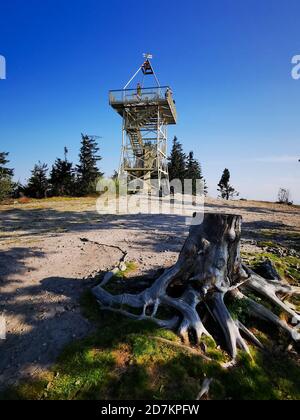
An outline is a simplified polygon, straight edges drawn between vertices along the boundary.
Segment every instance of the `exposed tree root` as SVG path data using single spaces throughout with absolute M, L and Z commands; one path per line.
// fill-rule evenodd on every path
M 197 397 L 197 400 L 200 400 L 209 393 L 211 383 L 213 382 L 213 379 L 205 379 L 202 385 L 202 387 Z
M 238 320 L 235 320 L 236 324 L 239 330 L 244 333 L 244 334 L 248 339 L 250 341 L 255 345 L 260 348 L 263 349 L 264 347 L 263 345 L 251 331 Z
M 250 353 L 249 349 L 246 343 L 242 337 L 239 330 L 239 326 L 232 318 L 224 302 L 224 293 L 219 292 L 215 292 L 212 297 L 210 301 L 212 308 L 212 312 L 215 318 L 219 324 L 224 334 L 230 354 L 235 360 L 237 353 L 237 348 L 239 348 L 249 353 Z
M 246 300 L 250 313 L 255 317 L 272 324 L 278 328 L 288 333 L 294 341 L 300 341 L 300 335 L 297 328 L 293 328 L 287 324 L 288 323 L 282 320 L 272 312 L 264 306 L 247 297 L 240 292 L 237 292 L 236 295 L 237 298 Z
M 189 346 L 179 343 L 165 339 L 165 338 L 153 336 L 149 336 L 149 338 L 150 338 L 157 341 L 172 347 L 174 347 L 188 353 L 192 355 L 200 356 L 203 360 L 212 362 L 212 359 L 204 355 L 197 349 L 193 347 Z
M 285 294 L 291 293 L 292 294 L 297 292 L 287 285 L 283 285 L 282 283 L 274 281 L 269 281 L 259 276 L 253 272 L 251 272 L 251 276 L 248 282 L 243 286 L 247 289 L 256 292 L 261 295 L 265 297 L 273 303 L 279 307 L 293 318 L 300 322 L 300 315 L 294 311 L 281 300 L 279 298 L 276 293 L 280 293 Z
M 271 304 L 278 306 L 294 320 L 300 321 L 300 316 L 287 304 L 283 302 L 282 298 L 300 291 L 281 282 L 278 274 L 274 272 L 274 279 L 266 280 L 255 273 L 241 263 L 240 251 L 241 217 L 236 215 L 216 214 L 207 213 L 201 225 L 193 225 L 175 265 L 163 273 L 149 288 L 138 294 L 125 293 L 120 295 L 114 295 L 105 290 L 103 283 L 93 289 L 94 294 L 103 309 L 117 312 L 137 320 L 151 320 L 155 322 L 161 327 L 177 331 L 185 346 L 189 344 L 199 345 L 203 335 L 213 338 L 200 318 L 198 307 L 201 302 L 223 333 L 229 354 L 235 360 L 238 348 L 250 353 L 245 339 L 262 348 L 262 345 L 250 330 L 238 320 L 234 320 L 226 306 L 223 298 L 228 292 L 234 300 L 246 302 L 251 314 L 284 330 L 295 340 L 300 340 L 298 331 L 272 313 L 269 309 L 249 298 L 244 294 L 248 291 L 260 295 L 269 300 Z M 175 313 L 174 317 L 167 320 L 159 318 L 159 310 L 160 306 L 171 308 Z M 180 297 L 174 295 L 174 290 L 181 290 Z M 132 313 L 130 309 L 140 310 L 140 314 Z

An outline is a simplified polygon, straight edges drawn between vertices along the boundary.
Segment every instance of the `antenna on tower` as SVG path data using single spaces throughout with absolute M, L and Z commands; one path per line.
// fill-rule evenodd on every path
M 157 77 L 152 65 L 150 61 L 153 57 L 153 55 L 149 53 L 143 53 L 143 58 L 145 59 L 141 66 L 140 66 L 136 72 L 130 79 L 124 87 L 123 89 L 126 90 L 131 83 L 136 77 L 139 73 L 140 71 L 142 72 L 144 76 L 149 75 L 153 75 L 155 79 L 157 86 L 160 87 L 160 83 Z

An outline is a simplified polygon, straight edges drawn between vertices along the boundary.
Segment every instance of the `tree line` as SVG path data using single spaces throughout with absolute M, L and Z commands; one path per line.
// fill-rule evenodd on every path
M 8 153 L 4 152 L 0 153 L 0 200 L 10 197 L 18 197 L 21 195 L 34 198 L 45 198 L 48 196 L 82 196 L 95 193 L 97 180 L 104 175 L 98 168 L 97 163 L 103 158 L 98 154 L 99 147 L 95 139 L 89 136 L 81 134 L 81 144 L 79 156 L 79 163 L 75 166 L 68 158 L 68 149 L 64 147 L 64 157 L 56 159 L 49 172 L 48 164 L 40 162 L 35 164 L 30 177 L 25 185 L 19 183 L 14 183 L 12 180 L 14 173 L 14 169 L 7 169 L 8 159 Z
M 175 135 L 170 155 L 168 167 L 170 180 L 179 179 L 183 185 L 185 179 L 192 180 L 192 193 L 194 196 L 197 192 L 197 181 L 202 182 L 202 191 L 205 196 L 208 194 L 208 189 L 207 184 L 202 172 L 202 168 L 200 163 L 194 156 L 194 152 L 190 151 L 187 155 L 183 150 L 183 146 Z M 228 200 L 239 195 L 239 194 L 230 183 L 230 172 L 226 167 L 218 184 L 219 197 Z
M 9 161 L 7 152 L 0 152 L 0 201 L 10 197 L 18 197 L 22 195 L 34 198 L 45 198 L 49 196 L 83 196 L 95 193 L 97 181 L 104 175 L 98 167 L 98 162 L 102 159 L 99 153 L 99 147 L 95 138 L 82 134 L 79 156 L 79 162 L 76 166 L 68 158 L 68 149 L 64 147 L 64 154 L 63 158 L 57 158 L 49 171 L 48 165 L 41 162 L 35 164 L 30 177 L 25 185 L 13 182 L 14 170 L 7 167 Z M 177 179 L 181 180 L 183 183 L 185 179 L 192 180 L 192 193 L 195 195 L 197 191 L 197 181 L 202 183 L 202 193 L 207 195 L 208 191 L 207 184 L 202 172 L 202 168 L 200 163 L 194 156 L 193 150 L 185 154 L 182 146 L 177 137 L 174 137 L 171 151 L 168 161 L 168 167 L 170 180 Z M 230 183 L 230 173 L 228 169 L 225 169 L 218 185 L 218 189 L 221 198 L 229 200 L 238 194 Z M 116 178 L 116 170 L 112 177 Z

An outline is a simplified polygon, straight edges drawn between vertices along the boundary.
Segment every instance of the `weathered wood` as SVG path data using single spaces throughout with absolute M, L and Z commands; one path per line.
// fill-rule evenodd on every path
M 113 295 L 108 292 L 100 285 L 93 289 L 94 294 L 103 308 L 121 313 L 136 319 L 151 319 L 162 327 L 175 329 L 186 344 L 192 337 L 194 343 L 199 344 L 203 335 L 212 337 L 200 318 L 197 308 L 199 303 L 203 302 L 215 321 L 220 327 L 225 337 L 229 353 L 235 359 L 238 348 L 249 351 L 241 332 L 251 341 L 260 346 L 260 343 L 246 327 L 237 320 L 233 320 L 224 302 L 224 296 L 229 292 L 237 299 L 245 298 L 238 289 L 248 289 L 269 298 L 271 302 L 279 306 L 292 317 L 298 320 L 300 316 L 281 301 L 276 293 L 286 292 L 290 288 L 281 282 L 270 280 L 266 280 L 258 276 L 242 264 L 240 253 L 241 228 L 242 220 L 241 216 L 217 213 L 205 213 L 202 224 L 191 226 L 189 233 L 175 265 L 163 273 L 149 288 L 138 294 L 131 294 Z M 294 329 L 283 323 L 269 311 L 269 313 L 254 302 L 246 298 L 251 310 L 261 317 L 288 331 L 297 340 L 299 335 Z M 182 317 L 175 316 L 169 320 L 162 320 L 157 317 L 157 311 L 160 305 L 167 306 L 176 310 Z M 170 296 L 173 285 L 179 285 L 184 292 L 177 298 Z M 127 307 L 140 308 L 140 315 L 132 314 Z

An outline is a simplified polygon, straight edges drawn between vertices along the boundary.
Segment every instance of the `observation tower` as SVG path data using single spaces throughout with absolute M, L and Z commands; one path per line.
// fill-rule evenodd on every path
M 176 124 L 177 118 L 176 108 L 171 88 L 167 86 L 161 86 L 151 63 L 152 55 L 144 53 L 144 62 L 122 90 L 113 90 L 109 92 L 109 104 L 122 118 L 122 143 L 120 164 L 118 174 L 120 180 L 127 175 L 128 185 L 128 191 L 135 192 L 142 190 L 146 192 L 155 189 L 169 193 L 169 182 L 167 158 L 167 126 Z M 145 82 L 151 77 L 155 80 L 154 87 L 144 87 Z M 135 82 L 134 88 L 129 87 Z

